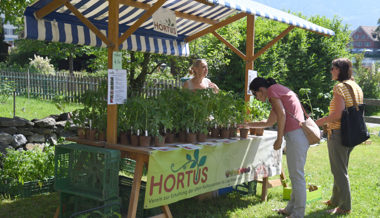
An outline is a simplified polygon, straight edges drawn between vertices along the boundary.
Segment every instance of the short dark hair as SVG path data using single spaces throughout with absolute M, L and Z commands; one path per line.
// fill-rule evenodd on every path
M 268 78 L 266 79 L 261 77 L 257 77 L 250 83 L 249 88 L 249 89 L 255 92 L 259 90 L 260 86 L 261 87 L 269 88 L 272 85 L 276 84 L 276 81 L 272 78 Z
M 347 58 L 339 58 L 332 61 L 332 66 L 333 66 L 339 69 L 339 74 L 337 80 L 341 82 L 348 80 L 352 78 L 352 62 Z

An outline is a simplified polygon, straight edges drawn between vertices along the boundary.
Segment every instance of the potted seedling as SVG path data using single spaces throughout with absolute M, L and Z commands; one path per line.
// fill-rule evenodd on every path
M 73 119 L 73 125 L 74 123 L 76 127 L 77 125 L 77 134 L 79 138 L 84 139 L 86 136 L 86 113 L 86 109 L 78 109 L 74 111 L 73 112 L 73 116 L 72 121 Z
M 249 107 L 249 103 L 248 102 L 240 101 L 235 102 L 237 114 L 236 112 L 236 119 L 237 123 L 243 124 L 243 123 L 252 121 L 251 120 L 251 116 L 248 112 Z M 240 136 L 240 138 L 248 138 L 249 127 L 243 127 L 241 128 L 239 128 Z
M 268 117 L 269 113 L 269 108 L 268 104 L 255 99 L 252 99 L 250 103 L 250 107 L 249 109 L 252 116 L 253 121 L 260 121 Z M 264 128 L 255 128 L 255 135 L 260 136 L 262 136 L 264 132 Z

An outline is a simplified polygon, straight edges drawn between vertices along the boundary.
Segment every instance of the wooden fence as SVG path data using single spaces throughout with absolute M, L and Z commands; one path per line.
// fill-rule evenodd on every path
M 56 96 L 65 96 L 68 101 L 73 102 L 81 102 L 81 96 L 88 90 L 97 91 L 101 83 L 107 79 L 104 77 L 86 77 L 75 75 L 65 74 L 47 75 L 24 72 L 8 72 L 0 71 L 0 83 L 10 81 L 14 84 L 16 95 L 24 95 L 30 97 L 39 97 L 43 99 L 52 99 Z M 182 82 L 178 80 L 161 80 L 153 79 L 144 83 L 143 89 L 141 95 L 152 96 L 157 96 L 162 90 L 181 86 Z

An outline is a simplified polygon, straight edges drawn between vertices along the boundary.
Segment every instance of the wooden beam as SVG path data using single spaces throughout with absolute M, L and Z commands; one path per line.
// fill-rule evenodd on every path
M 252 58 L 254 54 L 254 46 L 255 26 L 255 17 L 252 15 L 247 15 L 247 26 L 246 45 L 246 58 L 247 56 L 245 71 L 245 86 L 244 92 L 245 100 L 247 103 L 250 99 L 250 97 L 247 93 L 248 87 L 249 86 L 248 81 L 248 72 L 249 70 L 253 70 L 254 66 L 254 62 L 253 62 Z
M 131 35 L 150 17 L 151 17 L 153 13 L 159 9 L 166 1 L 167 0 L 158 0 L 155 4 L 144 13 L 129 29 L 120 37 L 117 45 L 119 46 L 120 45 Z
M 141 180 L 143 172 L 143 166 L 144 164 L 143 159 L 141 155 L 138 155 L 136 161 L 135 169 L 132 186 L 131 189 L 130 199 L 129 202 L 128 213 L 127 217 L 130 218 L 135 218 L 136 216 L 137 208 L 139 197 L 140 188 L 141 184 Z
M 186 38 L 185 41 L 188 42 L 192 41 L 202 36 L 212 32 L 220 28 L 238 20 L 248 15 L 245 13 L 239 13 L 215 24 L 214 25 L 207 28 Z
M 112 64 L 113 54 L 114 51 L 118 51 L 118 47 L 119 25 L 119 0 L 113 0 L 109 2 L 109 11 L 108 34 L 108 38 L 111 43 L 116 46 L 108 47 L 108 70 L 113 68 Z M 117 142 L 117 105 L 112 105 L 108 104 L 107 107 L 107 142 L 112 144 L 116 144 Z
M 53 0 L 42 8 L 35 12 L 35 17 L 38 19 L 40 19 L 44 17 L 56 9 L 60 7 L 65 4 L 68 0 Z
M 82 23 L 86 25 L 90 30 L 96 34 L 96 36 L 100 38 L 103 42 L 109 46 L 113 45 L 112 44 L 106 36 L 91 22 L 85 17 L 84 17 L 82 13 L 69 2 L 66 2 L 65 5 L 76 17 L 82 21 Z
M 289 26 L 288 28 L 281 33 L 274 39 L 266 45 L 252 57 L 251 58 L 252 61 L 256 60 L 256 59 L 268 49 L 271 47 L 278 41 L 288 34 L 291 30 L 295 28 L 295 26 Z
M 176 16 L 182 18 L 199 22 L 204 23 L 212 24 L 212 25 L 217 23 L 219 21 L 192 15 L 177 11 L 174 11 Z M 152 7 L 149 4 L 138 2 L 131 0 L 121 0 L 120 3 L 126 5 L 142 9 L 147 10 L 148 10 Z
M 245 54 L 243 54 L 240 50 L 236 48 L 230 43 L 220 35 L 214 31 L 211 33 L 217 38 L 229 48 L 244 60 L 246 60 L 246 58 Z

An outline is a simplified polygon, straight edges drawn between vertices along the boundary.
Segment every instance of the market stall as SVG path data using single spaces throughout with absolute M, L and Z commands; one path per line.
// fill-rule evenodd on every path
M 189 55 L 188 43 L 206 34 L 211 33 L 244 60 L 246 64 L 245 77 L 245 88 L 248 88 L 248 71 L 253 69 L 254 60 L 279 40 L 296 27 L 328 36 L 335 35 L 333 31 L 319 26 L 295 16 L 250 0 L 242 0 L 238 1 L 230 0 L 219 1 L 213 0 L 148 0 L 144 1 L 124 0 L 114 0 L 110 1 L 100 0 L 40 0 L 27 8 L 25 12 L 25 38 L 76 44 L 108 47 L 108 69 L 115 68 L 113 61 L 114 52 L 123 49 L 180 56 L 185 56 Z M 254 30 L 255 15 L 290 25 L 279 36 L 275 38 L 258 52 L 254 55 Z M 215 30 L 243 18 L 247 18 L 247 41 L 245 54 L 240 51 L 218 34 Z M 114 144 L 114 148 L 122 150 L 122 146 L 117 146 L 117 104 L 107 104 L 107 139 L 106 148 Z M 139 190 L 139 173 L 146 158 L 146 153 L 139 151 L 133 156 L 137 161 L 128 217 L 134 217 L 137 205 L 134 193 Z M 169 14 L 174 20 L 169 23 L 157 23 L 153 18 L 158 14 Z M 164 206 L 164 211 L 168 217 L 170 212 L 167 206 Z M 245 92 L 245 100 L 248 101 L 249 97 Z

